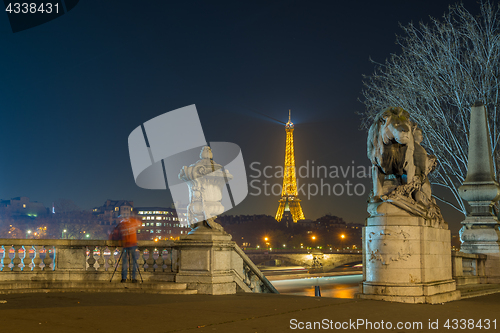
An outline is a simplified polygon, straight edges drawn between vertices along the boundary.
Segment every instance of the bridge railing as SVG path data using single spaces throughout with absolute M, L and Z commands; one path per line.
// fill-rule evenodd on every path
M 118 241 L 86 240 L 0 239 L 0 281 L 31 281 L 35 280 L 52 281 L 69 281 L 73 280 L 94 281 L 108 281 L 116 268 L 117 272 L 114 278 L 121 279 L 122 260 L 118 262 L 121 257 L 122 249 Z M 153 280 L 174 281 L 173 275 L 175 268 L 175 247 L 173 241 L 166 241 L 159 243 L 151 241 L 141 241 L 136 252 L 137 263 L 144 280 Z
M 243 261 L 243 281 L 248 287 L 252 292 L 261 293 L 279 293 L 275 288 L 257 267 L 252 261 L 243 251 L 239 246 L 235 244 L 234 251 L 240 256 Z
M 116 281 L 121 280 L 122 256 L 122 248 L 118 241 L 86 240 L 0 239 L 0 282 L 41 281 L 81 281 L 85 282 L 96 281 L 110 281 L 111 277 Z M 141 278 L 146 282 L 177 282 L 177 275 L 181 274 L 184 278 L 191 273 L 180 268 L 186 257 L 181 255 L 181 251 L 185 251 L 187 245 L 174 241 L 139 241 L 136 256 L 140 274 L 137 278 Z M 238 287 L 245 292 L 268 293 L 277 293 L 275 288 L 237 245 L 233 241 L 222 244 L 213 244 L 208 246 L 215 246 L 214 251 L 231 251 L 229 256 L 223 255 L 222 258 L 230 258 L 226 271 L 219 271 L 228 275 L 235 285 L 234 293 Z M 197 289 L 196 283 L 192 283 L 188 286 Z M 190 265 L 197 262 L 189 259 Z M 205 248 L 206 244 L 200 244 L 201 248 Z M 204 268 L 199 268 L 202 273 Z M 194 280 L 199 279 L 194 275 Z

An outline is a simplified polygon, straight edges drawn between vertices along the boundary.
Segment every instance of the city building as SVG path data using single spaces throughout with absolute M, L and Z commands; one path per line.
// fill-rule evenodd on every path
M 146 240 L 173 240 L 177 239 L 182 235 L 189 233 L 191 229 L 188 225 L 186 209 L 180 209 L 160 207 L 137 207 L 134 211 L 135 215 L 142 221 L 142 228 L 138 232 L 139 239 Z M 179 212 L 181 216 L 177 216 Z
M 103 206 L 95 207 L 92 211 L 93 215 L 97 217 L 99 221 L 99 224 L 108 225 L 115 225 L 119 223 L 122 218 L 126 218 L 132 216 L 133 212 L 133 201 L 123 200 L 112 200 L 108 199 Z
M 275 220 L 274 218 L 268 215 L 260 214 L 262 215 L 221 215 L 217 216 L 216 221 L 217 222 L 224 226 L 224 225 L 233 224 L 238 224 L 247 222 L 260 220 L 265 219 L 269 220 L 270 222 Z
M 14 218 L 19 217 L 25 217 L 34 218 L 48 214 L 47 208 L 41 203 L 34 201 L 30 201 L 28 197 L 17 197 L 9 200 L 0 200 L 0 212 Z

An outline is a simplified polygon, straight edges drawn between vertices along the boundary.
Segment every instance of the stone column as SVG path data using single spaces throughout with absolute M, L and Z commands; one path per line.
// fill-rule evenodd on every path
M 495 174 L 493 168 L 492 155 L 488 125 L 485 107 L 482 102 L 476 102 L 471 110 L 471 114 L 469 138 L 468 165 L 467 176 L 463 184 L 459 189 L 460 196 L 470 204 L 471 210 L 463 222 L 463 226 L 460 231 L 461 244 L 461 252 L 476 254 L 487 254 L 486 267 L 487 283 L 500 283 L 500 238 L 499 221 L 493 212 L 493 204 L 500 199 L 500 186 L 495 180 Z
M 196 288 L 200 294 L 235 294 L 237 289 L 232 272 L 232 251 L 234 242 L 231 241 L 231 235 L 227 234 L 219 223 L 215 223 L 216 216 L 225 210 L 221 203 L 223 186 L 232 179 L 232 175 L 213 160 L 212 150 L 207 146 L 202 149 L 200 156 L 200 160 L 196 163 L 189 166 L 184 166 L 179 174 L 179 178 L 187 183 L 189 190 L 190 203 L 187 208 L 188 212 L 188 220 L 193 230 L 187 235 L 181 237 L 178 246 L 178 265 L 176 277 L 176 282 L 187 283 L 189 289 Z M 241 262 L 241 271 L 244 269 Z

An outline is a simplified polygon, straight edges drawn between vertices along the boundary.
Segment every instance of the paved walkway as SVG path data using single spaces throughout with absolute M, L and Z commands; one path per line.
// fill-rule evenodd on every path
M 356 329 L 340 329 L 336 331 L 415 332 L 446 332 L 450 331 L 471 332 L 494 332 L 500 330 L 500 293 L 477 297 L 439 305 L 405 304 L 366 300 L 322 298 L 267 294 L 240 294 L 224 296 L 192 295 L 166 295 L 126 293 L 44 293 L 42 294 L 22 294 L 0 295 L 0 332 L 56 333 L 103 332 L 161 333 L 170 332 L 220 332 L 237 333 L 306 331 L 313 332 L 329 331 L 320 329 L 312 330 L 298 329 L 301 322 L 327 322 L 332 321 L 333 329 L 338 321 L 345 326 L 357 320 L 371 321 L 374 328 L 383 321 L 386 328 L 389 320 L 395 329 L 368 329 L 364 326 L 360 326 Z M 448 319 L 474 319 L 476 323 L 482 318 L 483 329 L 460 330 L 446 329 L 442 327 Z M 423 326 L 412 329 L 396 329 L 397 322 L 409 322 L 413 326 L 415 322 L 421 322 Z M 429 322 L 439 320 L 439 330 L 433 330 L 428 328 Z M 490 319 L 490 330 L 484 330 L 484 319 Z M 292 330 L 295 325 L 293 320 L 297 320 L 296 329 Z M 495 319 L 497 330 L 492 326 Z

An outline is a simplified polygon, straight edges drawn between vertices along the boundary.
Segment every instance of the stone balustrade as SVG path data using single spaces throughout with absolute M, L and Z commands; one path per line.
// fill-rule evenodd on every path
M 42 281 L 47 282 L 85 282 L 110 281 L 113 275 L 113 281 L 119 282 L 121 278 L 121 270 L 122 264 L 119 260 L 122 250 L 118 241 L 88 240 L 70 240 L 0 239 L 0 282 Z M 203 291 L 208 290 L 204 281 L 205 288 L 199 288 L 197 281 L 204 275 L 197 272 L 194 278 L 189 278 L 191 270 L 196 268 L 197 261 L 188 255 L 189 251 L 178 241 L 140 241 L 136 253 L 139 272 L 137 279 L 146 282 L 184 282 L 189 281 L 188 288 L 197 289 L 202 293 L 212 293 Z M 229 286 L 224 293 L 233 293 L 238 290 L 248 292 L 277 292 L 272 285 L 234 242 L 228 242 L 223 245 L 215 243 L 201 245 L 211 253 L 222 251 L 229 254 L 223 256 L 230 259 L 224 262 L 224 270 L 220 263 L 215 265 L 216 274 L 224 274 L 226 278 L 224 283 Z M 206 267 L 200 267 L 200 271 L 206 271 Z M 190 248 L 197 245 L 191 243 Z M 214 268 L 208 267 L 208 272 Z
M 116 267 L 117 271 L 114 278 L 121 280 L 121 262 L 117 265 L 122 249 L 117 241 L 86 240 L 46 240 L 0 239 L 0 281 L 30 281 L 39 280 L 68 281 L 72 280 L 99 281 L 110 280 Z M 140 242 L 136 253 L 139 269 L 145 281 L 159 280 L 164 281 L 174 281 L 173 276 L 174 265 L 173 256 L 175 252 L 172 241 L 159 242 L 145 241 Z
M 452 275 L 457 284 L 457 285 L 478 284 L 488 283 L 487 278 L 485 274 L 485 268 L 487 257 L 487 255 L 481 254 L 471 254 L 460 252 L 452 251 Z

